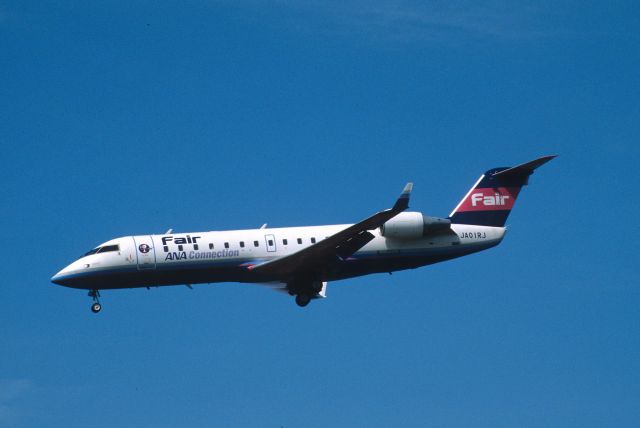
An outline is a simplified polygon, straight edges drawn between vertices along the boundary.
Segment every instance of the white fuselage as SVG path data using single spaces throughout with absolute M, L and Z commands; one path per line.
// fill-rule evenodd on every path
M 52 280 L 56 283 L 76 288 L 95 289 L 125 288 L 185 284 L 226 282 L 285 283 L 291 279 L 252 274 L 251 266 L 295 253 L 344 229 L 350 225 L 336 225 L 181 233 L 177 234 L 128 236 L 106 242 L 69 265 L 56 274 Z M 453 224 L 449 231 L 415 239 L 400 239 L 383 237 L 378 229 L 370 231 L 375 237 L 351 256 L 338 262 L 320 280 L 334 280 L 380 272 L 388 272 L 417 267 L 446 260 L 490 248 L 500 243 L 504 236 L 506 229 L 502 227 L 495 227 Z

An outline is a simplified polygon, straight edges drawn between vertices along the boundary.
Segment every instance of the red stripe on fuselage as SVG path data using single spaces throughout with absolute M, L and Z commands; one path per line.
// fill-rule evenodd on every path
M 499 187 L 497 188 L 477 188 L 472 191 L 458 208 L 456 212 L 477 211 L 511 210 L 514 204 L 521 187 Z

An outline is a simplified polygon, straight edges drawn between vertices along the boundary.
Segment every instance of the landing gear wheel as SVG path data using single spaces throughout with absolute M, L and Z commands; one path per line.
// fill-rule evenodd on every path
M 100 312 L 101 308 L 101 303 L 100 305 L 99 300 L 100 294 L 98 290 L 90 290 L 88 294 L 93 300 L 94 302 L 91 307 L 91 312 L 96 313 Z
M 297 294 L 295 300 L 296 304 L 301 307 L 304 307 L 308 305 L 311 299 L 312 298 L 308 295 L 304 294 Z

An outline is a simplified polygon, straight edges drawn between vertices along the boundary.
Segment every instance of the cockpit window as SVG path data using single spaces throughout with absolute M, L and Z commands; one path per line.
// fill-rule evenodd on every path
M 84 254 L 85 257 L 93 254 L 109 252 L 119 251 L 119 245 L 115 244 L 117 245 L 109 245 L 95 248 Z
M 84 254 L 85 257 L 90 255 L 95 254 L 99 251 L 101 247 L 97 247 L 97 248 L 91 250 Z

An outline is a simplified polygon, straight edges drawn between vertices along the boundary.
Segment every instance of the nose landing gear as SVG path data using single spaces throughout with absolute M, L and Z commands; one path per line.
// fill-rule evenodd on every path
M 100 294 L 98 290 L 92 290 L 87 294 L 92 298 L 94 302 L 91 307 L 91 311 L 94 313 L 97 313 L 101 311 L 101 305 L 99 301 Z

